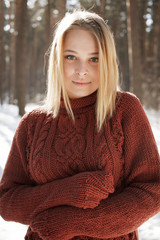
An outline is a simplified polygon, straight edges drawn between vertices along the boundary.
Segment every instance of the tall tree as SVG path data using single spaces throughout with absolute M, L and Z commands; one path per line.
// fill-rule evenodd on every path
M 48 0 L 47 3 L 47 4 L 45 8 L 45 30 L 44 28 L 45 32 L 45 52 L 48 47 L 50 43 L 51 31 L 51 0 Z
M 57 4 L 58 16 L 58 22 L 60 20 L 64 17 L 66 10 L 66 0 L 57 0 Z
M 21 1 L 23 0 L 16 0 L 15 5 L 16 3 L 15 14 L 15 29 L 17 34 L 16 41 L 16 71 L 17 91 L 18 103 L 19 111 L 19 115 L 22 116 L 25 112 L 25 94 L 26 96 L 25 88 L 26 88 L 25 84 L 25 80 L 26 70 L 25 72 L 26 66 L 25 58 L 26 54 L 26 25 L 27 5 L 27 0 Z
M 99 13 L 104 20 L 106 17 L 106 0 L 101 0 L 100 2 Z
M 160 105 L 160 53 L 160 40 L 159 42 L 160 36 L 160 29 L 159 25 L 160 19 L 160 13 L 159 15 L 160 9 L 160 0 L 151 0 L 153 1 L 148 1 L 147 12 L 150 17 L 149 19 L 148 19 L 150 23 L 148 26 L 146 38 L 145 43 L 145 51 L 146 49 L 145 56 L 146 54 L 145 61 L 145 69 L 144 73 L 146 77 L 144 84 L 145 88 L 145 103 L 146 107 L 151 107 L 155 109 L 158 109 Z
M 36 87 L 37 86 L 37 82 L 38 66 L 38 44 L 40 41 L 38 34 L 39 32 L 39 24 L 37 20 L 37 17 L 39 17 L 39 10 L 40 8 L 39 3 L 40 2 L 36 1 L 34 6 L 34 10 L 32 10 L 32 17 L 28 17 L 29 24 L 27 25 L 30 25 L 30 31 L 28 34 L 33 37 L 31 38 L 30 36 L 29 38 L 27 46 L 28 51 L 29 55 L 28 54 L 28 59 L 31 59 L 28 61 L 29 71 L 30 75 L 29 73 L 27 84 L 27 88 L 30 98 L 32 99 L 35 97 L 38 90 Z
M 160 77 L 159 72 L 160 74 L 159 66 L 160 68 L 159 60 L 159 56 L 160 42 L 159 38 L 160 34 L 160 0 L 154 0 L 153 17 L 153 26 L 152 33 L 153 39 L 152 40 L 153 48 L 153 59 L 152 64 L 153 62 L 152 69 L 153 69 L 152 72 L 153 90 L 153 107 L 158 110 L 160 97 Z
M 44 31 L 45 37 L 45 46 L 44 50 L 45 56 L 44 55 L 45 59 L 45 67 L 44 65 L 45 75 L 46 73 L 46 68 L 47 70 L 46 65 L 47 67 L 48 63 L 49 47 L 51 43 L 51 21 L 54 26 L 53 20 L 54 22 L 53 12 L 51 12 L 52 8 L 51 7 L 51 0 L 48 0 L 46 5 L 44 14 L 45 18 L 45 24 L 44 22 L 45 28 L 45 33 Z
M 4 1 L 2 0 L 0 2 L 0 57 L 1 55 L 0 60 L 0 100 L 2 105 L 3 103 L 4 94 L 4 90 L 3 86 L 5 82 L 5 74 L 6 76 L 5 68 L 6 70 L 5 65 L 5 52 L 4 35 Z
M 145 71 L 146 65 L 145 66 L 146 62 L 146 51 L 147 43 L 146 45 L 147 41 L 146 26 L 146 19 L 143 17 L 145 16 L 147 12 L 148 0 L 143 1 L 139 0 L 138 1 L 138 8 L 140 13 L 139 16 L 139 23 L 140 23 L 139 27 L 140 29 L 140 33 L 141 33 L 139 37 L 140 41 L 140 49 L 141 59 L 141 63 L 143 71 Z
M 130 90 L 135 93 L 140 100 L 142 101 L 142 78 L 141 61 L 140 46 L 140 42 L 139 35 L 140 37 L 139 26 L 139 17 L 138 4 L 138 0 L 133 0 L 135 1 L 130 0 L 126 0 L 127 14 L 127 20 L 128 40 L 128 48 L 129 60 L 130 76 L 131 88 Z
M 9 46 L 9 57 L 10 59 L 8 69 L 8 87 L 9 103 L 13 104 L 15 97 L 16 99 L 15 86 L 15 79 L 16 57 L 16 35 L 14 31 L 12 34 L 10 33 L 8 41 Z M 12 18 L 12 17 L 15 13 L 15 3 L 11 1 L 10 4 L 8 12 L 9 18 L 9 26 L 10 24 L 12 31 L 14 27 L 14 22 Z

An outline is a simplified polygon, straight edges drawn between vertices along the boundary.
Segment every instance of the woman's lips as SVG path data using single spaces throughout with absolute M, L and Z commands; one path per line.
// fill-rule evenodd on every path
M 76 81 L 72 81 L 74 84 L 82 86 L 90 84 L 90 82 L 86 82 Z

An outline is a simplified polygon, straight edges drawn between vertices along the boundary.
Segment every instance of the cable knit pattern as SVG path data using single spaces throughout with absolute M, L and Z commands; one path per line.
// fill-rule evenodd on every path
M 44 158 L 42 150 L 47 147 L 48 149 L 48 146 L 46 146 L 46 138 L 48 137 L 50 126 L 51 128 L 51 123 L 52 119 L 51 115 L 47 115 L 43 114 L 43 119 L 39 121 L 38 120 L 39 124 L 37 124 L 36 129 L 37 133 L 38 133 L 35 139 L 35 146 L 33 150 L 33 154 L 31 157 L 31 162 L 34 158 L 34 160 L 32 163 L 31 170 L 32 168 L 32 174 L 34 175 L 36 182 L 40 184 L 41 183 L 47 182 L 49 179 L 48 174 L 49 176 L 50 172 L 49 169 L 45 169 L 47 170 L 47 175 L 44 175 L 43 168 L 45 168 L 46 167 L 40 164 L 44 164 L 45 165 L 45 162 L 42 163 L 40 160 Z M 49 162 L 49 157 L 48 160 Z M 36 172 L 35 170 L 36 168 Z
M 116 100 L 117 104 L 116 105 L 116 110 L 113 115 L 112 119 L 108 122 L 109 126 L 107 130 L 107 128 L 105 128 L 106 137 L 108 134 L 108 129 L 110 129 L 110 134 L 112 135 L 113 139 L 113 143 L 115 146 L 114 150 L 116 151 L 115 157 L 117 157 L 117 160 L 114 162 L 120 162 L 119 169 L 120 173 L 119 178 L 116 182 L 117 184 L 117 189 L 120 189 L 120 185 L 123 181 L 124 175 L 123 177 L 124 169 L 124 158 L 123 154 L 124 146 L 124 138 L 123 127 L 120 121 L 119 121 L 122 117 L 122 112 L 121 110 L 123 102 L 122 103 L 123 98 L 121 98 L 121 94 L 118 92 Z M 116 168 L 115 175 L 116 175 L 117 170 Z
M 117 92 L 116 109 L 111 119 L 106 122 L 99 133 L 96 129 L 95 107 L 97 94 L 96 92 L 89 96 L 79 99 L 70 100 L 75 118 L 75 123 L 69 118 L 64 105 L 63 99 L 61 99 L 61 107 L 59 115 L 54 120 L 51 114 L 46 114 L 45 110 L 41 108 L 35 110 L 23 117 L 16 131 L 10 152 L 0 184 L 0 215 L 8 221 L 16 221 L 29 226 L 25 239 L 30 240 L 123 240 L 138 240 L 137 229 L 141 224 L 160 210 L 160 162 L 157 147 L 148 121 L 139 101 L 133 94 L 122 92 Z

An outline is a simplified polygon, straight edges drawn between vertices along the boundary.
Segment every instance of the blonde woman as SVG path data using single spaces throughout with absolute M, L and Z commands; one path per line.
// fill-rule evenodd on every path
M 50 56 L 48 74 L 48 89 L 45 106 L 31 112 L 23 117 L 17 129 L 3 174 L 0 186 L 0 214 L 6 221 L 16 221 L 30 226 L 24 239 L 33 240 L 43 239 L 48 240 L 82 240 L 86 239 L 91 240 L 103 239 L 118 240 L 138 240 L 137 228 L 160 210 L 160 162 L 157 148 L 148 120 L 140 103 L 134 94 L 118 91 L 118 72 L 116 51 L 112 34 L 109 28 L 102 18 L 96 14 L 84 11 L 77 11 L 65 16 L 58 26 L 53 41 Z

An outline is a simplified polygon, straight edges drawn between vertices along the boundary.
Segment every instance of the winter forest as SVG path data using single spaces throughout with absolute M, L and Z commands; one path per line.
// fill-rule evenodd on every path
M 160 58 L 160 0 L 58 0 L 0 0 L 0 147 L 2 156 L 0 159 L 0 180 L 1 178 L 14 133 L 19 122 L 24 113 L 31 110 L 43 101 L 46 91 L 46 85 L 48 62 L 48 58 L 50 53 L 50 49 L 56 24 L 65 14 L 79 8 L 89 10 L 97 13 L 103 17 L 111 29 L 113 33 L 115 40 L 118 58 L 120 77 L 120 88 L 125 91 L 129 91 L 135 94 L 140 100 L 144 107 L 152 127 L 160 153 Z M 0 216 L 0 240 L 18 240 L 23 239 L 27 228 L 19 224 L 5 222 Z M 139 228 L 140 240 L 160 240 L 160 213 Z

